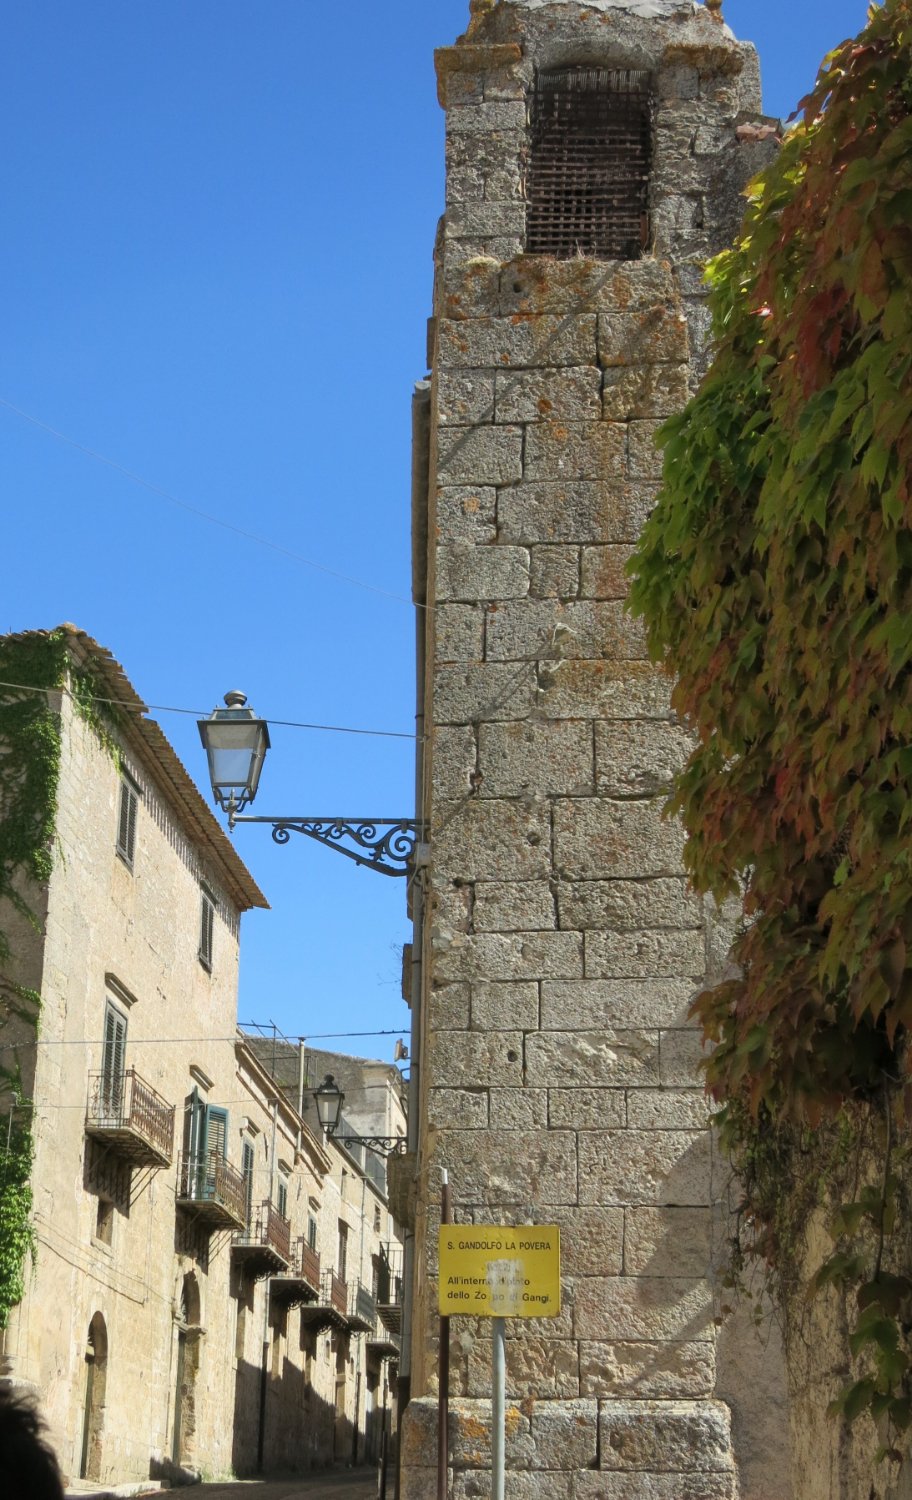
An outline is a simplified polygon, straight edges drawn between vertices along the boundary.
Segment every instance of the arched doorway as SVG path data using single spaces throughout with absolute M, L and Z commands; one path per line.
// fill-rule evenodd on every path
M 108 1340 L 105 1320 L 100 1312 L 96 1312 L 89 1325 L 84 1356 L 84 1396 L 83 1429 L 80 1465 L 80 1477 L 92 1480 L 100 1480 L 102 1476 L 101 1467 L 108 1351 Z
M 199 1364 L 201 1329 L 201 1308 L 199 1287 L 194 1273 L 189 1273 L 183 1277 L 174 1317 L 177 1342 L 175 1362 L 174 1409 L 172 1440 L 172 1460 L 179 1467 L 191 1462 L 195 1446 L 195 1387 Z

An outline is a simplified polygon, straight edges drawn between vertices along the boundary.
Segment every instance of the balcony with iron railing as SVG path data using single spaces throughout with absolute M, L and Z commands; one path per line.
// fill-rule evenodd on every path
M 401 1248 L 393 1248 L 389 1245 L 382 1248 L 382 1267 L 377 1290 L 377 1311 L 380 1322 L 387 1331 L 398 1339 L 401 1334 L 402 1315 L 403 1264 Z
M 246 1272 L 255 1277 L 272 1274 L 286 1270 L 291 1260 L 290 1222 L 273 1206 L 270 1200 L 266 1200 L 254 1207 L 245 1226 L 232 1239 L 232 1258 L 234 1262 L 242 1264 Z
M 321 1287 L 320 1254 L 300 1237 L 293 1247 L 290 1261 L 286 1269 L 272 1276 L 270 1282 L 270 1296 L 286 1305 L 315 1302 L 319 1299 Z
M 354 1332 L 372 1332 L 376 1329 L 377 1315 L 376 1304 L 369 1290 L 360 1281 L 352 1284 L 349 1295 L 348 1316 L 349 1327 Z
M 224 1158 L 216 1153 L 199 1156 L 184 1153 L 179 1159 L 177 1193 L 177 1205 L 214 1229 L 223 1228 L 242 1230 L 247 1222 L 245 1184 L 241 1173 Z
M 348 1283 L 330 1270 L 324 1270 L 321 1274 L 319 1295 L 316 1302 L 301 1307 L 301 1320 L 313 1333 L 332 1326 L 349 1330 L 348 1305 Z
M 152 1167 L 165 1167 L 172 1161 L 175 1109 L 131 1068 L 121 1074 L 112 1074 L 104 1071 L 90 1074 L 85 1126 L 86 1134 L 105 1143 L 120 1156 L 137 1165 Z

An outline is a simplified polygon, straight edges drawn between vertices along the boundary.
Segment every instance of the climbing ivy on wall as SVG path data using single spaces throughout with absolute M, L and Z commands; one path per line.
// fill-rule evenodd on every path
M 60 766 L 60 721 L 43 694 L 0 685 L 0 1048 L 4 1042 L 3 1030 L 15 1020 L 38 1034 L 40 995 L 17 981 L 14 942 L 8 927 L 11 913 L 40 930 L 40 919 L 33 904 L 35 894 L 51 876 Z M 19 1064 L 0 1068 L 0 1329 L 7 1325 L 10 1309 L 22 1298 L 25 1261 L 32 1249 L 30 1176 L 32 1161 L 31 1102 L 26 1096 Z M 91 670 L 71 663 L 65 631 L 0 639 L 0 682 L 51 690 L 68 680 L 77 711 L 92 724 L 104 744 L 111 748 L 110 736 L 94 702 L 97 691 Z
M 700 995 L 695 1010 L 714 1046 L 707 1068 L 727 1139 L 745 1160 L 765 1141 L 774 1156 L 809 1127 L 870 1112 L 885 1167 L 879 1183 L 842 1204 L 831 1225 L 836 1249 L 818 1279 L 858 1293 L 852 1350 L 863 1366 L 839 1404 L 849 1417 L 867 1409 L 899 1431 L 909 1426 L 909 1353 L 903 1332 L 912 1304 L 912 1279 L 886 1272 L 884 1250 L 901 1199 L 897 1142 L 912 1110 L 905 1037 L 912 1024 L 912 3 L 887 0 L 860 34 L 827 55 L 797 124 L 751 189 L 741 238 L 708 268 L 716 345 L 713 365 L 696 399 L 664 427 L 664 488 L 633 560 L 632 606 L 645 619 L 650 649 L 675 674 L 674 706 L 697 731 L 698 744 L 676 784 L 670 807 L 685 820 L 689 872 L 701 892 L 742 898 L 745 919 L 733 951 L 740 973 Z M 776 1256 L 776 1211 L 759 1191 L 750 1207 L 765 1253 Z

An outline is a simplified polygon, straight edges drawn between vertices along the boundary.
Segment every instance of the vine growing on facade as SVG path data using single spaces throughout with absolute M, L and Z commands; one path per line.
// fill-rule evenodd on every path
M 752 185 L 741 237 L 709 270 L 716 345 L 713 365 L 696 399 L 664 427 L 664 488 L 633 560 L 632 604 L 646 622 L 650 649 L 674 673 L 674 707 L 697 730 L 698 744 L 677 782 L 670 806 L 686 824 L 688 871 L 701 892 L 743 898 L 745 920 L 733 950 L 740 972 L 700 995 L 696 1009 L 713 1049 L 707 1072 L 729 1142 L 743 1159 L 765 1140 L 774 1152 L 821 1122 L 870 1117 L 884 1169 L 878 1181 L 842 1203 L 832 1221 L 834 1250 L 817 1281 L 855 1290 L 857 1308 L 851 1340 L 858 1373 L 838 1404 L 849 1418 L 866 1409 L 883 1421 L 888 1451 L 910 1421 L 908 1327 L 912 1279 L 887 1270 L 889 1239 L 901 1198 L 902 1133 L 912 1107 L 904 1050 L 912 1011 L 912 4 L 887 0 L 859 36 L 830 52 L 775 160 Z M 759 1189 L 751 1206 L 756 1239 L 770 1260 L 777 1256 L 777 1211 Z
M 20 1060 L 9 1044 L 38 1034 L 41 999 L 38 991 L 21 983 L 14 931 L 41 930 L 41 914 L 35 904 L 51 876 L 61 751 L 60 720 L 44 693 L 68 682 L 77 712 L 91 723 L 106 745 L 111 742 L 94 702 L 95 688 L 91 670 L 71 664 L 66 631 L 5 638 L 0 644 L 0 682 L 24 686 L 0 686 L 0 1049 L 5 1047 L 16 1060 L 0 1069 L 0 1330 L 7 1325 L 10 1309 L 22 1298 L 26 1260 L 34 1247 L 31 1226 L 32 1197 L 30 1179 L 33 1151 L 31 1103 Z

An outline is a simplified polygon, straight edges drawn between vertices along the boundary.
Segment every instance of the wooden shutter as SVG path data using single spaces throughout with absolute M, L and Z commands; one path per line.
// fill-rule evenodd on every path
M 646 72 L 588 67 L 565 67 L 540 72 L 536 78 L 531 115 L 531 150 L 527 189 L 527 253 L 568 259 L 578 255 L 601 259 L 632 259 L 640 257 L 648 241 L 648 192 L 651 145 L 651 106 L 650 75 Z
M 122 1107 L 125 1063 L 125 1046 L 127 1030 L 127 1018 L 108 1002 L 105 1013 L 102 1071 L 102 1093 L 105 1113 L 119 1113 Z
M 213 948 L 214 912 L 214 900 L 204 888 L 201 893 L 199 959 L 206 969 L 211 969 Z
M 277 1191 L 277 1208 L 281 1216 L 287 1219 L 288 1215 L 287 1207 L 288 1191 L 287 1181 L 280 1175 L 278 1182 Z
M 223 1108 L 210 1105 L 206 1109 L 206 1142 L 205 1146 L 206 1154 L 211 1158 L 225 1159 L 227 1155 L 228 1112 Z
M 255 1155 L 253 1145 L 245 1139 L 242 1145 L 242 1173 L 244 1185 L 244 1193 L 246 1220 L 248 1228 L 251 1222 L 253 1201 L 253 1182 Z
M 122 779 L 121 784 L 117 845 L 117 851 L 131 869 L 134 861 L 138 804 L 138 794 L 129 781 Z

